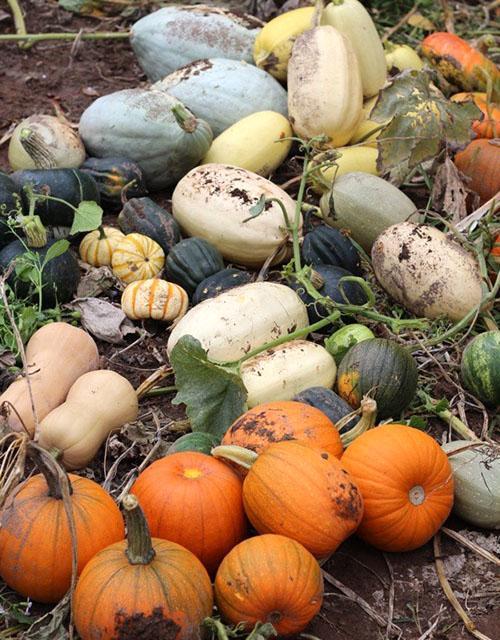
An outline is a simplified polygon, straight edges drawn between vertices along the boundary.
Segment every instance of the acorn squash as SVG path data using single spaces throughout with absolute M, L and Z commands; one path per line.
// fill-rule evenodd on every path
M 132 233 L 136 232 L 149 237 L 156 241 L 167 255 L 173 246 L 180 241 L 181 237 L 179 225 L 168 211 L 161 207 L 148 197 L 132 198 L 125 203 L 118 217 L 118 224 L 121 230 L 126 234 Z
M 321 264 L 341 267 L 356 275 L 361 275 L 360 257 L 358 252 L 348 237 L 336 229 L 324 225 L 320 225 L 310 232 L 305 235 L 302 247 L 302 256 L 304 263 L 315 266 Z
M 353 412 L 353 408 L 331 389 L 319 386 L 314 386 L 303 390 L 294 396 L 293 400 L 308 404 L 320 410 L 336 425 L 343 418 L 347 415 Z M 355 426 L 359 419 L 359 416 L 355 416 L 343 427 L 347 430 Z
M 249 283 L 252 279 L 252 275 L 250 272 L 241 270 L 234 268 L 226 268 L 209 276 L 199 283 L 192 298 L 193 305 L 198 304 L 204 300 L 215 297 L 221 293 L 235 287 Z
M 130 198 L 134 198 L 146 195 L 148 193 L 141 168 L 134 162 L 126 158 L 89 158 L 81 165 L 80 169 L 94 178 L 97 184 L 102 203 L 108 206 L 114 207 L 121 206 L 123 197 Z
M 193 294 L 197 286 L 206 278 L 223 269 L 224 265 L 222 257 L 219 251 L 207 241 L 201 238 L 192 237 L 181 241 L 172 248 L 167 256 L 166 263 L 166 275 L 169 280 L 183 287 L 190 297 Z

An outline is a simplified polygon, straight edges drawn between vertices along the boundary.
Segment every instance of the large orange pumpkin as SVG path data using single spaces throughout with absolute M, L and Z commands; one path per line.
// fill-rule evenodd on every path
M 478 139 L 473 141 L 462 151 L 456 154 L 454 161 L 459 170 L 469 178 L 468 186 L 479 195 L 481 204 L 494 197 L 500 189 L 500 140 L 496 139 L 491 140 L 487 139 Z
M 245 510 L 252 524 L 259 533 L 274 533 L 287 536 L 301 543 L 318 558 L 329 556 L 350 535 L 355 531 L 361 520 L 363 511 L 363 500 L 354 480 L 332 454 L 306 445 L 297 441 L 284 441 L 268 446 L 252 465 L 244 481 L 243 496 Z
M 320 609 L 323 597 L 323 580 L 318 562 L 303 546 L 294 540 L 280 535 L 266 534 L 245 540 L 232 549 L 222 562 L 217 573 L 214 585 L 216 602 L 222 617 L 233 624 L 244 622 L 246 629 L 251 629 L 258 621 L 271 623 L 280 636 L 301 632 Z
M 50 477 L 49 484 L 41 473 L 25 481 L 7 501 L 0 515 L 0 575 L 7 585 L 22 595 L 43 603 L 53 603 L 61 599 L 70 587 L 72 568 L 72 548 L 70 531 L 61 495 Z M 110 544 L 123 539 L 125 534 L 123 520 L 118 507 L 106 491 L 96 483 L 84 477 L 69 475 L 72 490 L 71 501 L 73 508 L 77 540 L 78 562 L 78 572 L 82 571 L 87 562 L 99 551 Z
M 184 640 L 199 640 L 201 636 L 200 626 L 204 619 L 212 613 L 213 595 L 209 576 L 200 561 L 190 552 L 176 543 L 150 537 L 146 522 L 135 497 L 128 495 L 123 500 L 127 525 L 127 540 L 113 544 L 102 550 L 88 563 L 81 575 L 74 593 L 73 606 L 74 621 L 81 640 L 116 640 L 120 638 L 148 638 Z
M 449 514 L 453 503 L 453 484 L 452 471 L 446 454 L 432 437 L 417 429 L 399 424 L 387 424 L 365 432 L 350 445 L 343 455 L 341 462 L 354 478 L 362 493 L 365 507 L 364 514 L 358 533 L 365 541 L 385 551 L 409 551 L 422 546 L 435 534 Z
M 262 404 L 252 408 L 235 421 L 225 434 L 222 441 L 222 445 L 237 445 L 260 453 L 268 446 L 274 442 L 286 440 L 298 440 L 306 444 L 320 448 L 338 458 L 342 456 L 343 448 L 339 433 L 328 417 L 320 410 L 307 404 L 294 401 L 277 401 Z
M 206 454 L 195 452 L 179 452 L 158 460 L 139 475 L 131 490 L 140 501 L 153 536 L 173 541 L 185 547 L 198 557 L 210 573 L 214 574 L 220 562 L 229 550 L 243 538 L 246 532 L 246 524 L 242 500 L 242 483 L 238 475 L 228 465 Z

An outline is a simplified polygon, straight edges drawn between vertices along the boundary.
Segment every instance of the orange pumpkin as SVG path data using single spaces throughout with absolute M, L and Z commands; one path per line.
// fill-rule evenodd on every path
M 323 597 L 323 580 L 318 562 L 301 544 L 289 538 L 279 535 L 268 534 L 251 538 L 242 542 L 232 549 L 222 562 L 217 573 L 214 584 L 216 603 L 223 618 L 233 624 L 244 623 L 246 630 L 252 629 L 258 621 L 271 623 L 280 636 L 298 633 L 304 629 L 312 618 L 319 612 Z
M 367 431 L 355 440 L 344 453 L 341 462 L 354 478 L 362 493 L 365 505 L 364 514 L 358 533 L 365 541 L 380 549 L 387 551 L 409 551 L 422 546 L 436 533 L 449 514 L 453 504 L 453 482 L 452 471 L 446 454 L 432 437 L 417 429 L 399 424 L 387 424 Z
M 151 539 L 146 522 L 135 497 L 128 495 L 123 500 L 127 525 L 127 540 L 110 545 L 92 558 L 83 571 L 74 593 L 73 606 L 74 621 L 81 640 L 116 640 L 120 638 L 171 638 L 177 640 L 199 640 L 201 636 L 200 626 L 204 619 L 212 614 L 213 598 L 210 578 L 200 561 L 190 552 L 176 543 L 159 539 Z
M 43 603 L 53 603 L 59 601 L 70 587 L 72 568 L 72 548 L 70 531 L 60 491 L 53 478 L 39 474 L 25 481 L 7 501 L 0 515 L 0 575 L 8 586 L 24 596 Z M 69 475 L 72 491 L 71 499 L 76 527 L 78 560 L 78 572 L 82 571 L 87 562 L 99 551 L 110 544 L 123 539 L 125 534 L 123 520 L 118 507 L 109 495 L 101 486 L 87 478 Z
M 328 417 L 320 410 L 307 404 L 294 401 L 277 401 L 262 404 L 252 408 L 235 421 L 225 434 L 222 441 L 222 445 L 237 445 L 259 453 L 272 443 L 287 440 L 297 440 L 324 450 L 338 458 L 342 456 L 343 448 L 339 433 Z
M 203 453 L 185 451 L 173 454 L 156 461 L 140 474 L 130 491 L 140 500 L 153 536 L 170 540 L 184 546 L 198 557 L 210 573 L 214 574 L 219 564 L 228 551 L 243 538 L 246 532 L 246 525 L 242 500 L 242 482 L 238 475 L 223 462 Z
M 268 446 L 252 465 L 244 481 L 243 496 L 245 510 L 250 521 L 259 533 L 274 533 L 287 536 L 301 543 L 318 558 L 326 557 L 335 551 L 344 540 L 355 531 L 361 520 L 363 511 L 363 499 L 355 482 L 333 454 L 306 445 L 297 441 L 283 441 Z
M 453 102 L 459 102 L 473 101 L 476 106 L 482 111 L 482 118 L 473 122 L 472 127 L 473 130 L 479 138 L 495 138 L 500 136 L 500 105 L 488 102 L 486 93 L 474 92 L 464 92 L 450 96 Z
M 454 161 L 459 170 L 471 180 L 468 183 L 469 188 L 476 192 L 480 197 L 481 204 L 494 197 L 500 189 L 500 140 L 477 139 L 473 141 L 462 151 L 456 154 Z
M 500 264 L 500 230 L 493 237 L 492 246 L 489 254 L 494 262 L 497 264 Z

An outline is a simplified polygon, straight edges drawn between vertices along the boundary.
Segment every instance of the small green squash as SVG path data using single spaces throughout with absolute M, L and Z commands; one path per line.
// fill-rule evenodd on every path
M 355 275 L 361 275 L 360 261 L 360 257 L 358 252 L 348 237 L 344 235 L 339 231 L 325 225 L 321 225 L 305 235 L 302 247 L 302 257 L 305 264 L 314 265 L 323 264 L 341 267 L 349 271 Z
M 203 432 L 191 432 L 182 436 L 172 443 L 168 450 L 168 454 L 170 454 L 187 451 L 194 451 L 210 455 L 212 448 L 220 444 L 219 440 L 210 434 Z
M 0 247 L 4 246 L 12 235 L 7 224 L 7 219 L 17 208 L 20 201 L 20 196 L 19 189 L 7 174 L 0 172 Z
M 324 345 L 327 350 L 334 358 L 339 365 L 342 359 L 351 347 L 365 340 L 369 340 L 375 338 L 374 334 L 366 325 L 356 324 L 351 324 L 341 328 L 330 335 L 325 341 Z
M 201 238 L 193 238 L 183 240 L 175 245 L 170 251 L 166 260 L 166 275 L 168 280 L 182 286 L 191 297 L 199 283 L 209 276 L 223 269 L 224 265 L 221 253 L 212 245 L 207 241 Z
M 296 395 L 292 400 L 308 404 L 322 411 L 335 425 L 346 416 L 355 410 L 338 395 L 333 390 L 316 386 L 305 389 Z M 345 426 L 345 431 L 355 426 L 359 419 L 359 416 L 354 416 Z
M 26 193 L 23 189 L 24 185 L 30 184 L 34 192 L 55 197 L 65 201 L 76 208 L 81 201 L 91 201 L 100 202 L 100 197 L 98 187 L 93 177 L 78 169 L 49 169 L 47 170 L 25 170 L 14 172 L 11 177 L 21 193 L 25 210 L 29 210 L 29 200 Z M 73 221 L 74 211 L 64 203 L 48 200 L 37 201 L 34 213 L 39 216 L 44 224 L 55 226 L 63 226 L 70 227 Z
M 495 330 L 482 333 L 474 338 L 463 351 L 461 365 L 461 376 L 465 387 L 474 395 L 486 404 L 496 407 L 500 405 L 500 331 Z
M 350 349 L 340 363 L 337 380 L 337 388 L 339 395 L 353 407 L 358 407 L 364 395 L 369 394 L 377 403 L 378 410 L 377 415 L 379 420 L 391 417 L 398 418 L 402 411 L 407 408 L 416 394 L 418 373 L 416 364 L 410 353 L 394 341 L 380 338 L 361 341 Z
M 120 158 L 89 158 L 81 165 L 80 169 L 94 178 L 97 184 L 102 202 L 107 205 L 113 207 L 119 207 L 122 203 L 122 197 L 131 198 L 135 198 L 146 195 L 148 192 L 144 179 L 142 171 L 138 164 L 126 158 L 118 157 Z
M 226 268 L 206 278 L 198 284 L 192 299 L 193 306 L 209 298 L 212 298 L 229 289 L 249 283 L 252 279 L 252 273 L 234 268 Z
M 468 522 L 478 527 L 490 529 L 500 529 L 500 448 L 486 443 L 476 447 L 470 447 L 474 442 L 467 440 L 460 440 L 444 444 L 443 448 L 448 454 L 450 463 L 453 470 L 454 486 L 454 512 Z M 453 455 L 453 451 L 464 448 L 464 450 Z
M 149 237 L 156 241 L 162 248 L 166 256 L 175 244 L 179 242 L 181 238 L 180 228 L 178 224 L 171 214 L 148 197 L 132 198 L 125 203 L 118 217 L 118 224 L 120 228 L 125 234 L 138 233 Z

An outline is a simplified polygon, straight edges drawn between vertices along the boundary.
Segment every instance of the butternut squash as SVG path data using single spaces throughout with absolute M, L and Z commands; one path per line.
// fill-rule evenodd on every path
M 66 469 L 71 470 L 84 468 L 95 456 L 99 448 L 111 432 L 136 419 L 138 412 L 138 400 L 135 390 L 127 379 L 112 370 L 100 370 L 84 374 L 75 382 L 69 391 L 65 402 L 49 413 L 40 424 L 39 444 L 56 455 Z
M 62 322 L 56 322 L 42 327 L 33 334 L 26 347 L 26 354 L 35 410 L 39 421 L 43 420 L 47 414 L 64 402 L 71 387 L 78 378 L 87 372 L 96 370 L 99 365 L 99 356 L 97 347 L 93 339 L 84 330 Z M 16 431 L 22 431 L 24 427 L 32 437 L 35 429 L 35 422 L 27 382 L 24 377 L 18 377 L 0 397 L 0 406 L 5 402 L 10 404 L 15 410 L 11 409 L 8 421 L 11 428 Z

